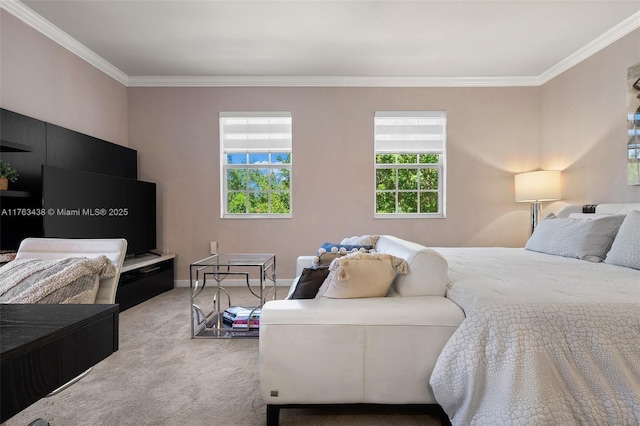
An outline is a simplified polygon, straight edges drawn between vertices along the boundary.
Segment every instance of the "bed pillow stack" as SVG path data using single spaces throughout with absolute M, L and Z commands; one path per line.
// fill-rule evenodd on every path
M 609 251 L 621 225 L 625 219 L 625 215 L 606 215 L 597 217 L 591 220 L 571 218 L 562 219 L 552 215 L 540 223 L 526 244 L 525 249 L 539 252 L 566 257 L 576 258 L 593 262 L 602 262 Z

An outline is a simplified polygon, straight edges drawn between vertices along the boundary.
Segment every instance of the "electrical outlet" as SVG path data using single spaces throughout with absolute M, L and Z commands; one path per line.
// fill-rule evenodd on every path
M 217 254 L 218 254 L 218 245 L 217 241 L 211 241 L 210 244 L 210 252 L 212 255 Z

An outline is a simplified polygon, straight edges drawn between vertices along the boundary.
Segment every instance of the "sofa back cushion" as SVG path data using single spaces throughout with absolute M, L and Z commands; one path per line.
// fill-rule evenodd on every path
M 445 296 L 446 290 L 448 266 L 447 261 L 436 251 L 416 243 L 388 235 L 381 235 L 376 244 L 376 251 L 402 258 L 408 263 L 408 274 L 398 274 L 390 288 L 389 296 Z

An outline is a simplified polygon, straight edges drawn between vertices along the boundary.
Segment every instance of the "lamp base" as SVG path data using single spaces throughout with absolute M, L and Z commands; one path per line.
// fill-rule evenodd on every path
M 542 215 L 541 210 L 541 202 L 532 202 L 531 205 L 531 232 L 532 234 L 535 230 L 535 229 L 539 222 L 541 215 Z

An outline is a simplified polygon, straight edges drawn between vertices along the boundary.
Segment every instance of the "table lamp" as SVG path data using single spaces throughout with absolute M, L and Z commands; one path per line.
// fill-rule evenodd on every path
M 546 201 L 559 200 L 561 197 L 561 172 L 553 170 L 551 171 L 540 170 L 538 171 L 526 172 L 515 175 L 515 198 L 516 202 L 531 202 L 531 232 L 533 232 L 539 221 L 541 213 L 541 202 Z

